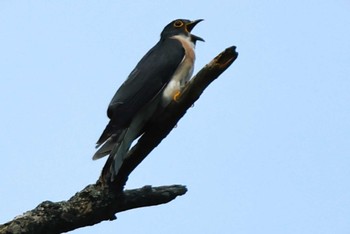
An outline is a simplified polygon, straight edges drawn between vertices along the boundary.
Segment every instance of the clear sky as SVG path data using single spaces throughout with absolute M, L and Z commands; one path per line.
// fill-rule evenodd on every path
M 192 32 L 207 41 L 197 44 L 196 72 L 226 47 L 236 45 L 240 54 L 236 62 L 206 90 L 201 98 L 160 146 L 155 149 L 130 177 L 126 188 L 135 188 L 147 185 L 185 184 L 189 190 L 187 194 L 166 205 L 145 208 L 118 213 L 118 220 L 76 230 L 71 233 L 236 233 L 245 234 L 266 233 L 271 234 L 350 233 L 350 30 L 350 2 L 345 0 L 323 1 L 231 1 L 123 1 L 61 1 L 0 1 L 0 100 L 1 104 L 0 127 L 1 156 L 0 185 L 0 224 L 35 207 L 44 200 L 59 201 L 68 199 L 87 185 L 96 181 L 105 160 L 92 161 L 95 143 L 107 123 L 106 108 L 115 91 L 140 59 L 157 41 L 164 26 L 175 18 L 204 19 Z

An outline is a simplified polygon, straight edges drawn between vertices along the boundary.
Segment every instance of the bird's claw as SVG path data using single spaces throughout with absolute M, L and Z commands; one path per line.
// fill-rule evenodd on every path
M 176 103 L 177 102 L 180 100 L 181 92 L 179 91 L 177 91 L 173 97 L 173 99 Z

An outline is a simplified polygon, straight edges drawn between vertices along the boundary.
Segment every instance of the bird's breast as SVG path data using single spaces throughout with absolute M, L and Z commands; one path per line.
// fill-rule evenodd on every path
M 194 49 L 194 45 L 190 38 L 182 35 L 177 35 L 170 38 L 180 41 L 184 50 L 185 50 L 185 54 L 183 59 L 174 73 L 170 81 L 165 88 L 163 92 L 163 105 L 165 106 L 169 104 L 176 94 L 178 94 L 185 85 L 188 82 L 192 75 L 194 67 L 195 55 Z

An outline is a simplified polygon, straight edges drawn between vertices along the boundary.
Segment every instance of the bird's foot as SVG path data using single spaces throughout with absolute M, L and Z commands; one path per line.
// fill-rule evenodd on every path
M 177 102 L 180 100 L 181 92 L 179 91 L 177 91 L 173 97 L 173 99 L 176 103 Z

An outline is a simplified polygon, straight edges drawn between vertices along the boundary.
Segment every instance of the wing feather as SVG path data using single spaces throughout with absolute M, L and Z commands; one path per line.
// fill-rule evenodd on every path
M 106 141 L 111 135 L 119 130 L 128 126 L 133 118 L 141 108 L 149 102 L 159 93 L 164 89 L 165 85 L 169 82 L 176 69 L 184 58 L 185 52 L 180 42 L 175 39 L 168 38 L 160 41 L 143 57 L 130 74 L 125 82 L 120 87 L 115 94 L 110 103 L 107 112 L 110 121 L 97 143 L 99 145 Z

